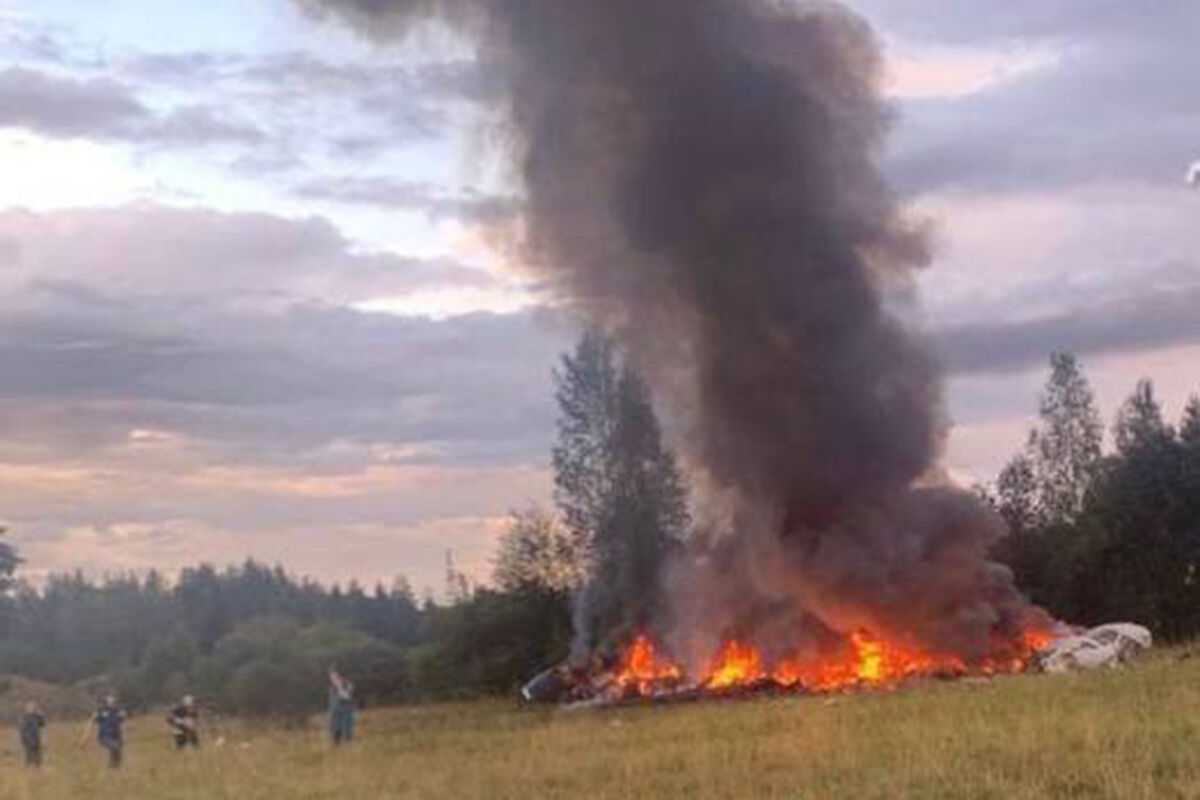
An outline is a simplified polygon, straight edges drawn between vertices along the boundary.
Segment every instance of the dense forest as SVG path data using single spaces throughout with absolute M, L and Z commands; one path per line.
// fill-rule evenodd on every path
M 159 574 L 114 576 L 98 582 L 67 574 L 35 587 L 21 581 L 19 555 L 0 541 L 0 672 L 53 683 L 116 689 L 131 708 L 148 707 L 190 691 L 213 708 L 243 715 L 300 718 L 324 705 L 323 671 L 334 662 L 358 684 L 361 701 L 372 704 L 510 693 L 533 673 L 566 657 L 573 645 L 588 650 L 620 641 L 644 623 L 655 603 L 656 577 L 663 562 L 686 541 L 691 526 L 682 479 L 662 436 L 645 386 L 600 335 L 588 334 L 555 374 L 560 415 L 554 452 L 555 508 L 518 510 L 497 546 L 490 583 L 477 586 L 449 566 L 444 599 L 418 599 L 403 579 L 391 586 L 325 586 L 255 562 L 222 569 L 201 565 L 169 579 Z M 1140 382 L 1113 421 L 1110 451 L 1090 387 L 1074 357 L 1056 353 L 1028 443 L 1003 470 L 994 486 L 978 488 L 1008 523 L 1010 534 L 996 544 L 995 556 L 1012 568 L 1023 590 L 1059 618 L 1082 624 L 1120 619 L 1141 622 L 1168 640 L 1194 636 L 1200 628 L 1200 399 L 1192 399 L 1177 426 L 1166 421 L 1149 382 Z

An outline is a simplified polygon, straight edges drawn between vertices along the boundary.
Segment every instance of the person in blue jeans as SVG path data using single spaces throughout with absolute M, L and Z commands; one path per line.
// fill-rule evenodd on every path
M 122 762 L 123 750 L 123 725 L 127 717 L 126 712 L 118 707 L 115 695 L 106 696 L 103 705 L 93 716 L 91 722 L 96 728 L 98 744 L 108 753 L 108 764 L 110 768 L 119 768 Z
M 338 672 L 336 666 L 331 666 L 329 671 L 330 693 L 330 733 L 332 744 L 336 746 L 352 741 L 354 735 L 355 713 L 355 707 L 353 695 L 354 688 L 352 683 Z

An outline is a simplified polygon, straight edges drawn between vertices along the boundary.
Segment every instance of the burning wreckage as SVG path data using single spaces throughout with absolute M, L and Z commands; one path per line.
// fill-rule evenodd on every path
M 599 481 L 589 491 L 614 492 L 620 509 L 593 515 L 580 527 L 596 540 L 617 541 L 579 597 L 571 665 L 542 675 L 525 687 L 529 699 L 640 697 L 744 691 L 753 687 L 816 692 L 895 684 L 910 677 L 1014 672 L 1042 662 L 1050 671 L 1121 656 L 1149 640 L 1118 632 L 1120 643 L 1062 638 L 1059 624 L 1020 594 L 1009 570 L 988 557 L 1005 524 L 983 499 L 947 480 L 941 461 L 948 430 L 938 358 L 914 322 L 917 273 L 931 261 L 927 223 L 908 212 L 878 166 L 894 111 L 882 93 L 885 69 L 871 26 L 835 3 L 726 0 L 300 0 L 312 13 L 344 19 L 375 39 L 402 38 L 430 23 L 455 29 L 472 42 L 490 89 L 479 96 L 503 123 L 506 155 L 520 181 L 520 223 L 498 237 L 557 307 L 612 341 L 628 366 L 644 377 L 685 467 L 699 546 L 677 558 L 657 539 L 654 505 Z M 603 664 L 595 653 L 617 631 L 646 631 Z M 628 485 L 654 486 L 651 473 L 631 458 Z
M 522 699 L 532 703 L 556 703 L 575 708 L 616 704 L 633 701 L 673 701 L 764 694 L 825 694 L 891 688 L 918 678 L 949 678 L 1035 672 L 1057 673 L 1120 666 L 1152 646 L 1150 630 L 1132 623 L 1113 623 L 1081 631 L 1060 625 L 1053 630 L 1031 631 L 1009 647 L 1006 658 L 988 658 L 972 664 L 957 656 L 935 656 L 872 637 L 863 631 L 852 635 L 841 649 L 821 656 L 787 658 L 768 664 L 756 648 L 732 640 L 724 644 L 705 672 L 692 679 L 645 636 L 636 637 L 619 659 L 607 664 L 597 657 L 585 669 L 562 665 L 541 672 L 521 689 Z

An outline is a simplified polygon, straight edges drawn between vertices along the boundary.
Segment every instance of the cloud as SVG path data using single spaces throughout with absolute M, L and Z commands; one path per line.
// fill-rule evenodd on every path
M 134 140 L 169 145 L 202 145 L 216 142 L 227 143 L 256 144 L 264 140 L 265 136 L 257 127 L 227 119 L 212 108 L 198 105 L 179 107 L 145 124 L 139 129 L 130 132 L 129 138 Z
M 473 222 L 490 223 L 511 220 L 519 210 L 519 203 L 513 198 L 468 192 L 453 195 L 428 184 L 414 183 L 383 177 L 330 176 L 312 179 L 295 188 L 297 196 L 304 198 L 419 212 L 436 221 L 447 218 Z
M 1200 119 L 1192 76 L 1200 70 L 1200 51 L 1194 45 L 1194 32 L 1200 25 L 1200 4 L 1175 2 L 1152 14 L 1134 4 L 1107 0 L 1089 4 L 1017 2 L 979 14 L 978 3 L 939 4 L 913 0 L 895 6 L 867 3 L 867 8 L 894 31 L 920 38 L 931 47 L 951 44 L 983 52 L 1002 47 L 1050 48 L 1060 53 L 1051 66 L 1029 72 L 986 90 L 954 97 L 916 99 L 902 105 L 903 120 L 891 151 L 890 170 L 905 190 L 1011 191 L 1111 181 L 1177 183 L 1180 166 L 1191 156 Z
M 1126 0 L 1091 0 L 1084 2 L 1069 0 L 1010 0 L 1002 4 L 973 0 L 948 4 L 938 0 L 856 0 L 853 7 L 868 19 L 890 31 L 915 41 L 936 41 L 967 45 L 984 42 L 1044 40 L 1069 36 L 1087 36 L 1114 39 L 1143 39 L 1167 32 L 1186 37 L 1189 23 L 1195 22 L 1197 11 L 1193 3 L 1169 1 L 1150 13 L 1146 6 Z
M 284 308 L 297 304 L 342 305 L 439 287 L 489 287 L 496 281 L 488 273 L 449 260 L 412 258 L 381 252 L 365 252 L 357 249 L 325 218 L 290 219 L 263 213 L 227 213 L 201 208 L 181 208 L 145 203 L 109 209 L 102 208 L 67 210 L 44 214 L 18 210 L 0 212 L 0 239 L 19 252 L 19 268 L 0 274 L 0 290 L 51 292 L 56 287 L 72 287 L 94 306 L 106 300 L 149 299 L 166 305 L 204 301 L 228 307 Z
M 339 120 L 339 125 L 357 120 L 365 130 L 336 136 L 338 142 L 370 142 L 374 152 L 441 135 L 451 120 L 448 104 L 480 102 L 494 98 L 499 90 L 495 73 L 482 68 L 476 60 L 459 58 L 417 63 L 400 59 L 377 58 L 366 62 L 337 61 L 302 52 L 284 52 L 253 55 L 226 53 L 191 52 L 187 53 L 149 53 L 111 64 L 111 71 L 138 83 L 205 93 L 219 90 L 239 101 L 254 102 L 261 111 L 280 115 L 283 125 L 292 109 L 340 108 L 338 115 L 322 114 L 327 119 Z M 311 129 L 304 132 L 310 138 L 323 132 Z M 382 129 L 368 130 L 381 122 Z
M 0 277 L 0 397 L 5 403 L 0 428 L 28 445 L 43 437 L 63 449 L 94 450 L 122 440 L 134 429 L 160 430 L 218 443 L 241 458 L 289 458 L 339 439 L 375 444 L 421 444 L 430 457 L 471 460 L 524 458 L 544 443 L 549 403 L 548 371 L 562 340 L 558 324 L 534 311 L 520 314 L 472 314 L 441 320 L 360 312 L 354 304 L 439 287 L 492 285 L 488 274 L 459 264 L 356 252 L 329 222 L 140 205 L 107 210 L 0 213 L 0 241 L 16 261 Z
M 1083 356 L 1145 351 L 1174 346 L 1200 343 L 1200 282 L 1186 290 L 1149 290 L 1124 299 L 1037 318 L 967 324 L 939 331 L 937 339 L 943 359 L 952 374 L 997 373 L 1017 371 L 1044 362 L 1049 351 L 1066 350 Z
M 380 445 L 414 448 L 408 458 L 479 463 L 539 458 L 548 439 L 551 411 L 549 370 L 564 338 L 532 314 L 474 315 L 437 321 L 341 310 L 299 309 L 280 315 L 222 313 L 207 309 L 176 310 L 139 303 L 116 304 L 105 314 L 50 301 L 36 314 L 14 315 L 0 327 L 0 367 L 6 376 L 0 398 L 5 403 L 0 424 L 15 447 L 46 441 L 53 449 L 88 454 L 125 442 L 132 430 L 155 430 L 179 434 L 241 460 L 288 461 L 342 439 L 361 447 Z
M 236 74 L 245 62 L 245 57 L 227 53 L 196 51 L 183 52 L 156 52 L 142 53 L 110 63 L 109 68 L 136 81 L 177 86 L 201 86 Z
M 0 66 L 6 58 L 18 65 L 0 73 L 0 128 L 20 128 L 47 137 L 133 145 L 143 154 L 217 145 L 233 148 L 233 155 L 219 163 L 235 175 L 260 180 L 299 172 L 308 163 L 361 161 L 410 154 L 414 148 L 432 148 L 464 116 L 498 94 L 497 71 L 489 71 L 472 58 L 455 55 L 430 61 L 384 50 L 364 56 L 337 58 L 298 50 L 228 51 L 115 50 L 67 28 L 38 28 L 30 23 L 17 26 L 13 40 L 0 44 Z
M 16 17 L 6 17 L 4 7 L 0 3 L 0 25 L 3 29 L 4 36 L 0 38 L 0 56 L 18 63 L 38 63 L 58 65 L 67 65 L 74 60 L 68 40 L 70 35 L 59 26 L 50 26 L 33 24 Z
M 78 80 L 55 77 L 45 73 L 14 67 L 0 72 L 0 125 L 8 127 L 24 127 L 50 136 L 67 137 L 92 135 L 113 136 L 143 123 L 150 114 L 127 87 L 109 79 Z
M 359 311 L 354 306 L 365 298 L 492 279 L 466 266 L 359 251 L 325 220 L 137 205 L 110 209 L 0 213 L 0 449 L 0 504 L 33 568 L 178 566 L 203 558 L 224 561 L 254 555 L 327 577 L 405 572 L 423 582 L 449 546 L 483 565 L 492 523 L 511 507 L 548 495 L 547 454 L 553 430 L 551 368 L 572 332 L 548 312 L 474 313 L 439 320 Z
M 928 47 L 909 53 L 893 53 L 886 64 L 886 90 L 889 96 L 901 100 L 940 99 L 956 99 L 991 90 L 1008 83 L 1056 66 L 1062 54 L 1051 47 L 960 48 Z
M 108 78 L 75 78 L 15 67 L 0 72 L 0 127 L 21 128 L 54 138 L 85 138 L 182 145 L 200 145 L 235 142 L 257 142 L 262 134 L 251 126 L 228 119 L 214 109 L 201 106 L 188 106 L 162 114 L 155 113 L 140 101 L 130 86 Z

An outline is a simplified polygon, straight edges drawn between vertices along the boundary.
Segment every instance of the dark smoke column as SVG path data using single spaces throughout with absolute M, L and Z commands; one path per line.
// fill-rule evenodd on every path
M 414 22 L 440 16 L 477 39 L 482 58 L 506 77 L 518 161 L 528 197 L 527 258 L 569 306 L 613 334 L 648 377 L 696 472 L 704 505 L 719 511 L 726 539 L 708 565 L 673 579 L 680 602 L 673 623 L 690 639 L 733 625 L 752 638 L 781 615 L 793 625 L 843 632 L 862 626 L 968 656 L 982 655 L 1027 610 L 1002 569 L 986 562 L 986 547 L 999 530 L 992 515 L 970 496 L 954 490 L 916 487 L 936 466 L 943 434 L 938 373 L 923 347 L 889 310 L 901 303 L 926 255 L 923 239 L 903 218 L 875 163 L 890 114 L 877 93 L 881 58 L 866 24 L 837 8 L 771 0 L 301 0 L 319 12 L 334 10 L 374 31 L 400 35 Z

